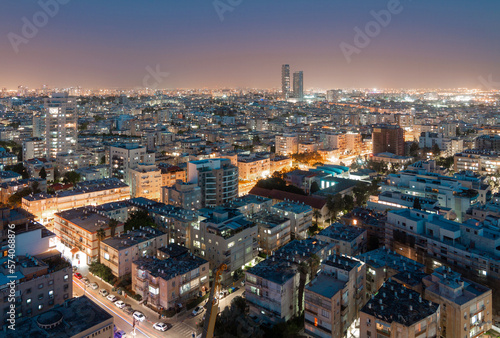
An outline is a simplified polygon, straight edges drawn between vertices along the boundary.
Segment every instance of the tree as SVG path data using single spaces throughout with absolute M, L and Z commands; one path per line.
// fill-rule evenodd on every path
M 313 212 L 313 216 L 315 220 L 315 223 L 318 224 L 318 218 L 322 217 L 321 216 L 321 214 L 320 210 L 316 209 L 314 209 Z
M 365 183 L 359 182 L 353 189 L 353 193 L 355 200 L 357 206 L 362 206 L 365 204 L 368 197 L 368 193 L 367 186 Z
M 103 155 L 100 160 L 100 163 L 101 165 L 106 163 L 106 159 L 105 155 Z
M 439 156 L 441 152 L 440 148 L 439 148 L 438 144 L 434 144 L 431 149 L 434 156 Z
M 32 193 L 32 189 L 28 187 L 17 192 L 9 197 L 8 202 L 9 205 L 14 208 L 14 207 L 18 207 L 21 205 L 22 199 L 22 198 L 31 194 Z
M 47 178 L 47 174 L 45 168 L 46 167 L 42 167 L 41 171 L 40 169 L 39 177 L 45 180 Z
M 151 217 L 147 211 L 141 209 L 132 213 L 127 220 L 124 225 L 124 229 L 125 231 L 137 229 L 142 226 L 158 227 L 155 223 L 153 218 Z
M 298 298 L 298 315 L 302 314 L 304 299 L 304 292 L 307 279 L 309 272 L 309 265 L 304 262 L 301 262 L 298 267 L 299 277 Z
M 101 278 L 105 281 L 109 283 L 114 284 L 114 280 L 115 278 L 113 274 L 111 269 L 105 265 L 98 262 L 99 261 L 94 261 L 89 264 L 89 272 Z
M 320 190 L 320 188 L 317 182 L 315 180 L 311 185 L 310 190 L 310 194 L 314 194 L 316 192 Z
M 101 256 L 100 255 L 100 247 L 101 241 L 105 239 L 106 237 L 105 229 L 101 228 L 97 230 L 96 234 L 98 241 L 98 263 L 100 263 Z
M 354 200 L 353 196 L 349 195 L 345 195 L 343 199 L 344 201 L 344 210 L 348 212 L 352 210 L 354 207 Z
M 343 197 L 339 194 L 335 195 L 329 195 L 327 199 L 327 207 L 330 213 L 331 218 L 330 221 L 335 220 L 337 217 L 338 213 L 344 210 L 345 208 L 345 202 Z
M 412 157 L 416 157 L 418 154 L 419 148 L 420 150 L 418 142 L 413 142 L 410 147 L 409 152 Z
M 74 185 L 80 181 L 81 179 L 81 175 L 78 173 L 74 171 L 69 171 L 64 174 L 63 182 L 66 183 L 70 183 Z
M 41 190 L 39 188 L 39 183 L 38 181 L 34 181 L 31 185 L 31 187 L 32 193 L 36 194 L 41 192 Z
M 118 221 L 115 219 L 111 218 L 108 224 L 110 228 L 111 232 L 111 237 L 113 237 L 115 236 L 115 232 L 118 225 Z
M 58 181 L 60 177 L 60 173 L 57 167 L 55 167 L 54 170 L 54 175 L 53 173 L 54 178 L 54 182 L 58 182 Z
M 20 162 L 15 165 L 6 167 L 6 170 L 10 170 L 17 173 L 21 175 L 23 179 L 25 179 L 29 178 L 29 174 L 24 166 L 22 162 Z
M 419 210 L 423 209 L 422 208 L 420 201 L 418 197 L 415 197 L 414 201 L 413 202 L 413 208 Z

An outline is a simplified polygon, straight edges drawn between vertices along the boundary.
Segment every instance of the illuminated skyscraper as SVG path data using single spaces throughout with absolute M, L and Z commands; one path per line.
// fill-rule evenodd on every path
M 45 121 L 45 136 L 47 156 L 49 158 L 56 158 L 56 155 L 60 153 L 70 153 L 76 150 L 77 138 L 77 119 L 76 102 L 74 97 L 69 97 L 67 93 L 59 93 L 51 95 L 53 97 L 44 99 Z
M 293 72 L 293 87 L 294 97 L 300 100 L 304 99 L 303 82 L 303 71 Z
M 282 64 L 282 96 L 285 100 L 286 99 L 290 97 L 290 67 L 288 64 L 284 64 L 283 66 Z

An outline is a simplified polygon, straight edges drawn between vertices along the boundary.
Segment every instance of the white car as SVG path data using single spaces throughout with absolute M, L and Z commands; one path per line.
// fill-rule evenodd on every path
M 118 298 L 114 295 L 110 294 L 106 297 L 109 301 L 114 302 L 118 300 Z
M 87 277 L 83 277 L 81 280 L 84 284 L 88 286 L 90 283 L 89 279 Z
M 146 319 L 146 318 L 143 313 L 140 312 L 140 311 L 136 311 L 133 313 L 133 317 L 137 320 L 141 322 L 145 321 Z
M 115 302 L 114 301 L 115 306 L 116 306 L 121 309 L 123 309 L 126 305 L 124 301 L 120 300 L 119 300 Z
M 101 289 L 99 292 L 100 295 L 104 297 L 105 297 L 110 293 L 105 289 Z
M 97 290 L 99 287 L 100 286 L 96 283 L 94 282 L 90 284 L 90 287 L 95 290 Z
M 198 306 L 192 311 L 192 315 L 195 316 L 196 316 L 202 313 L 204 309 L 203 308 L 202 306 Z
M 166 331 L 172 327 L 172 325 L 167 323 L 158 322 L 158 323 L 153 324 L 153 328 L 159 331 L 163 331 L 162 332 Z

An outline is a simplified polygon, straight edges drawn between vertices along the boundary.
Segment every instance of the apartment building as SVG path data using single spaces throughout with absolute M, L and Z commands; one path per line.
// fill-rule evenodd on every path
M 258 225 L 258 235 L 259 249 L 267 255 L 271 254 L 282 246 L 286 244 L 290 241 L 290 219 L 278 215 L 272 214 L 268 211 L 261 211 L 250 218 Z
M 77 111 L 76 98 L 69 97 L 67 93 L 54 93 L 51 98 L 44 98 L 44 106 L 45 126 L 44 137 L 46 142 L 45 147 L 48 158 L 56 158 L 57 154 L 70 153 L 76 150 L 77 140 Z
M 425 266 L 424 265 L 388 249 L 382 247 L 357 256 L 355 257 L 366 264 L 366 291 L 368 296 L 371 296 L 377 293 L 382 286 L 389 278 L 402 272 L 411 273 L 424 272 Z
M 425 148 L 432 149 L 436 145 L 439 147 L 441 156 L 446 157 L 452 156 L 457 153 L 464 151 L 463 139 L 445 137 L 443 133 L 427 132 L 422 132 L 419 139 L 419 148 Z
M 135 169 L 129 169 L 128 176 L 129 176 L 131 197 L 133 198 L 138 197 L 142 197 L 153 200 L 159 201 L 161 194 L 161 187 L 162 179 L 161 170 L 154 165 L 143 164 L 139 163 Z
M 201 187 L 202 203 L 202 207 L 212 207 L 224 204 L 238 197 L 238 167 L 231 164 L 230 160 L 226 159 L 209 159 L 189 162 L 187 168 L 187 182 L 197 184 Z
M 372 210 L 358 207 L 351 212 L 343 216 L 340 221 L 344 224 L 353 226 L 358 227 L 367 231 L 367 249 L 369 250 L 377 248 L 384 243 L 385 239 L 385 215 Z
M 73 262 L 73 265 L 80 266 L 85 266 L 98 259 L 100 241 L 97 235 L 98 229 L 103 229 L 105 233 L 105 238 L 112 237 L 112 230 L 109 226 L 109 218 L 95 212 L 90 207 L 82 207 L 61 212 L 54 215 L 54 232 L 57 237 L 57 248 L 62 254 Z M 123 233 L 123 224 L 119 224 L 114 231 L 116 233 Z
M 38 314 L 32 318 L 16 321 L 16 331 L 7 330 L 6 338 L 16 338 L 20 336 L 27 337 L 53 337 L 57 336 L 64 337 L 81 338 L 85 337 L 100 338 L 114 338 L 114 317 L 101 307 L 84 295 L 80 297 L 69 299 L 63 303 L 49 310 Z
M 201 199 L 202 201 L 201 192 L 201 188 L 195 183 L 186 183 L 181 180 L 177 180 L 176 183 L 170 186 L 165 186 L 161 187 L 161 202 L 166 204 L 171 205 L 185 209 L 190 210 L 197 210 L 201 208 Z
M 463 336 L 472 337 L 476 337 L 488 331 L 492 326 L 492 290 L 484 286 L 464 278 L 459 274 L 444 266 L 442 266 L 434 270 L 433 274 L 426 277 L 423 281 L 425 288 L 424 298 L 440 305 L 441 309 L 441 313 L 439 325 L 441 328 L 441 337 L 459 337 Z
M 478 276 L 490 276 L 496 278 L 500 278 L 499 270 L 500 266 L 500 255 L 498 249 L 500 245 L 500 231 L 497 225 L 470 219 L 463 223 L 447 220 L 440 216 L 423 211 L 406 209 L 388 212 L 386 226 L 386 247 L 393 249 L 405 256 L 420 262 L 431 265 L 436 265 L 436 262 L 449 265 L 458 270 L 471 272 Z
M 459 179 L 453 177 L 417 170 L 405 170 L 395 174 L 388 174 L 386 182 L 381 183 L 381 188 L 382 192 L 389 191 L 398 191 L 404 194 L 415 196 L 426 199 L 437 201 L 437 206 L 452 209 L 454 212 L 458 221 L 462 221 L 467 211 L 478 202 L 479 194 L 477 190 L 471 189 L 463 185 Z
M 237 209 L 246 216 L 250 216 L 254 214 L 258 213 L 262 211 L 269 211 L 273 204 L 273 200 L 269 198 L 253 195 L 245 195 L 235 199 L 223 205 L 224 207 Z
M 238 154 L 238 161 L 239 179 L 245 181 L 252 181 L 267 177 L 271 174 L 271 166 L 269 157 L 263 157 L 252 154 L 243 156 Z
M 17 155 L 9 152 L 4 151 L 0 151 L 0 165 L 4 167 L 7 166 L 15 165 L 18 163 L 18 159 Z
M 35 220 L 40 221 L 43 225 L 52 221 L 55 213 L 66 210 L 90 205 L 95 206 L 111 202 L 125 200 L 130 198 L 130 190 L 129 186 L 115 178 L 106 179 L 91 181 L 79 182 L 72 191 L 63 191 L 53 194 L 41 193 L 23 197 L 22 202 L 22 208 L 35 216 Z
M 481 175 L 490 175 L 496 173 L 500 168 L 500 155 L 495 152 L 488 150 L 477 150 L 466 150 L 460 153 L 454 154 L 454 170 L 457 172 L 467 170 L 479 173 Z
M 191 253 L 186 251 L 184 253 L 164 259 L 159 259 L 151 257 L 143 257 L 132 262 L 132 289 L 146 300 L 150 306 L 158 310 L 163 309 L 168 309 L 174 307 L 179 303 L 183 303 L 208 291 L 209 285 L 209 264 L 207 260 L 196 256 Z
M 334 255 L 327 258 L 322 264 L 322 271 L 306 286 L 305 293 L 305 332 L 313 337 L 323 338 L 330 337 L 346 337 L 348 328 L 358 317 L 359 311 L 365 303 L 365 287 L 366 265 L 362 262 L 354 258 L 342 255 L 338 256 Z
M 287 168 L 291 168 L 292 166 L 292 158 L 285 156 L 274 156 L 276 157 L 270 159 L 270 170 L 272 174 L 276 171 L 280 171 Z
M 155 255 L 158 249 L 168 244 L 168 234 L 156 229 L 149 227 L 140 227 L 140 229 L 132 230 L 122 234 L 121 233 L 114 237 L 108 238 L 100 243 L 100 262 L 110 268 L 112 272 L 116 277 L 120 277 L 124 275 L 132 272 L 132 261 L 136 260 L 142 257 L 147 256 Z
M 322 241 L 335 245 L 335 251 L 339 254 L 354 256 L 365 252 L 367 248 L 367 231 L 361 228 L 353 226 L 341 224 L 342 223 L 333 223 L 318 233 L 315 237 Z
M 379 337 L 388 337 L 429 338 L 436 337 L 440 334 L 439 329 L 439 324 L 441 308 L 439 304 L 422 299 L 421 295 L 417 292 L 406 288 L 402 285 L 396 282 L 388 280 L 380 289 L 378 293 L 368 301 L 368 302 L 360 311 L 360 338 Z
M 475 142 L 475 147 L 473 148 L 480 150 L 485 150 L 499 152 L 500 150 L 500 136 L 498 135 L 481 135 L 476 138 L 474 142 Z
M 179 179 L 183 182 L 186 182 L 187 171 L 186 167 L 182 168 L 178 166 L 174 166 L 161 163 L 158 165 L 161 170 L 162 180 L 162 187 L 166 186 L 169 187 L 173 186 Z
M 394 125 L 384 125 L 373 128 L 372 136 L 373 144 L 373 153 L 376 154 L 388 152 L 395 155 L 404 156 L 405 152 L 404 132 L 402 128 L 398 126 Z
M 303 239 L 308 237 L 307 231 L 312 225 L 313 210 L 311 206 L 304 204 L 297 203 L 293 202 L 283 201 L 272 206 L 271 212 L 277 215 L 290 219 L 291 235 L 292 239 Z
M 129 175 L 129 169 L 136 169 L 140 163 L 147 164 L 154 164 L 155 160 L 155 156 L 154 153 L 148 153 L 145 147 L 139 145 L 134 143 L 116 143 L 109 146 L 108 157 L 108 162 L 110 166 L 111 175 L 130 185 Z
M 22 160 L 25 161 L 37 158 L 40 159 L 46 157 L 46 147 L 45 140 L 40 137 L 33 137 L 35 138 L 28 139 L 23 141 L 23 146 L 22 150 L 23 154 Z
M 286 321 L 300 314 L 298 309 L 304 309 L 304 296 L 299 300 L 299 287 L 304 287 L 316 274 L 320 266 L 320 262 L 333 253 L 332 245 L 310 238 L 305 240 L 294 240 L 279 249 L 270 257 L 246 271 L 245 278 L 246 300 L 249 307 L 250 314 L 257 316 L 266 322 L 275 323 Z M 301 265 L 310 267 L 310 272 L 301 278 L 299 267 L 302 269 Z
M 55 164 L 46 160 L 43 158 L 34 158 L 23 162 L 31 178 L 40 178 L 40 173 L 44 168 L 46 176 L 44 179 L 47 181 L 54 181 L 54 176 Z
M 191 229 L 191 239 L 192 243 L 191 247 L 194 253 L 208 259 L 212 268 L 218 267 L 222 264 L 227 264 L 227 269 L 222 275 L 224 281 L 228 281 L 235 270 L 243 268 L 244 266 L 253 262 L 258 253 L 258 228 L 256 224 L 248 219 L 236 209 L 219 207 L 211 209 L 203 209 L 199 212 L 204 219 Z
M 287 156 L 295 154 L 298 152 L 298 144 L 299 142 L 297 134 L 290 133 L 286 133 L 282 135 L 275 135 L 275 153 L 278 155 L 282 155 Z
M 15 304 L 17 317 L 26 318 L 35 316 L 52 308 L 63 303 L 67 299 L 72 297 L 72 269 L 70 263 L 66 262 L 61 258 L 59 253 L 50 252 L 52 254 L 37 257 L 29 255 L 17 256 L 13 259 L 15 272 L 11 271 L 8 267 L 11 263 L 7 264 L 9 257 L 5 256 L 0 259 L 0 307 L 5 310 L 0 313 L 0 320 L 3 325 L 9 317 L 7 311 L 11 304 Z M 10 289 L 8 282 L 14 281 L 16 285 L 15 303 L 8 302 L 8 298 Z

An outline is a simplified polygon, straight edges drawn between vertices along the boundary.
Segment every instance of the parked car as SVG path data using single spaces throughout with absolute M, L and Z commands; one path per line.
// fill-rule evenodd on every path
M 130 315 L 131 315 L 136 311 L 131 307 L 129 306 L 131 305 L 126 305 L 123 309 L 124 312 Z
M 116 306 L 121 309 L 122 309 L 126 306 L 125 302 L 121 301 L 123 300 L 119 300 L 114 303 L 115 305 Z
M 192 311 L 192 315 L 195 316 L 196 316 L 202 313 L 204 309 L 202 306 L 198 306 Z
M 108 296 L 109 294 L 109 292 L 105 289 L 101 289 L 99 292 L 100 295 L 104 297 Z
M 145 315 L 139 311 L 136 311 L 133 313 L 133 317 L 137 320 L 141 322 L 145 321 L 146 319 Z
M 89 279 L 86 277 L 84 277 L 81 279 L 82 281 L 85 285 L 89 285 L 90 283 Z
M 154 324 L 153 323 L 153 328 L 159 331 L 163 331 L 162 332 L 166 331 L 172 327 L 172 324 L 165 323 L 159 322 Z
M 90 287 L 95 290 L 99 288 L 99 285 L 95 282 L 94 282 L 90 284 Z
M 109 294 L 106 298 L 112 302 L 114 302 L 118 300 L 118 299 L 115 295 Z
M 114 333 L 114 338 L 126 338 L 127 336 L 127 335 L 123 330 L 119 330 L 115 332 Z
M 76 272 L 75 274 L 74 272 L 74 277 L 80 280 L 81 279 L 83 278 L 82 274 L 78 272 Z

